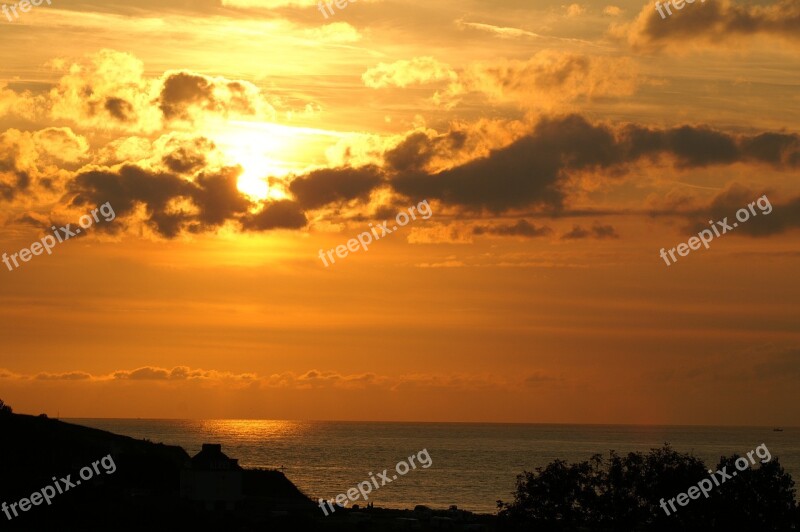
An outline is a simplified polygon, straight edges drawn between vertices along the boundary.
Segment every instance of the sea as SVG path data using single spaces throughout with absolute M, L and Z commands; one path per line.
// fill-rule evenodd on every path
M 690 453 L 704 460 L 708 468 L 717 465 L 720 456 L 744 455 L 763 443 L 796 481 L 800 483 L 800 427 L 784 427 L 782 432 L 769 427 L 637 426 L 528 424 L 351 422 L 260 420 L 155 420 L 133 419 L 67 419 L 66 421 L 140 439 L 182 447 L 191 455 L 197 454 L 203 443 L 220 443 L 224 453 L 248 468 L 262 467 L 281 470 L 304 493 L 313 499 L 331 499 L 373 476 L 382 484 L 377 474 L 385 471 L 391 482 L 372 490 L 369 499 L 376 507 L 410 509 L 422 504 L 436 509 L 458 508 L 480 513 L 496 513 L 498 500 L 512 501 L 517 474 L 546 465 L 556 459 L 584 461 L 599 453 L 607 457 L 610 449 L 622 454 L 656 448 L 668 443 L 677 451 Z M 411 469 L 404 475 L 397 475 L 396 464 L 414 456 L 425 450 L 430 457 L 430 467 Z

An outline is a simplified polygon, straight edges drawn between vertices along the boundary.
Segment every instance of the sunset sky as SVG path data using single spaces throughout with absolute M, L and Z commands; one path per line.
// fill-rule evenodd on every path
M 750 425 L 800 425 L 800 180 L 800 3 L 796 0 L 765 2 L 697 1 L 663 20 L 651 2 L 570 3 L 536 0 L 358 0 L 324 17 L 314 0 L 51 0 L 9 19 L 0 13 L 0 252 L 14 254 L 108 201 L 116 216 L 12 270 L 0 263 L 0 396 L 18 412 L 68 417 L 216 418 Z M 426 200 L 434 212 L 326 267 L 318 255 Z M 659 255 L 736 212 L 766 194 L 772 207 L 668 266 Z

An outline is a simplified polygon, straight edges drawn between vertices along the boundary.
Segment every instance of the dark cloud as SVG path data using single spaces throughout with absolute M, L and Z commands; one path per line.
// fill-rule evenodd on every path
M 287 200 L 264 204 L 262 210 L 254 214 L 249 212 L 254 203 L 238 190 L 237 183 L 241 169 L 237 167 L 226 167 L 213 172 L 209 170 L 201 172 L 191 181 L 171 173 L 150 171 L 134 166 L 124 166 L 118 172 L 102 171 L 92 171 L 79 174 L 70 184 L 71 206 L 80 207 L 101 205 L 109 201 L 119 218 L 133 215 L 140 205 L 144 205 L 145 220 L 157 233 L 167 238 L 178 237 L 182 232 L 197 233 L 214 229 L 232 220 L 246 230 L 255 231 L 284 228 L 297 229 L 307 226 L 307 220 L 301 205 L 296 202 Z M 103 224 L 105 230 L 119 230 L 119 224 Z
M 333 203 L 339 203 L 357 199 L 364 201 L 368 200 L 370 192 L 380 185 L 383 181 L 383 174 L 378 167 L 370 165 L 358 168 L 348 167 L 316 170 L 304 176 L 294 179 L 290 184 L 289 189 L 295 196 L 299 204 L 306 209 L 314 209 Z
M 583 239 L 587 238 L 606 239 L 617 239 L 619 236 L 611 225 L 601 225 L 596 223 L 589 229 L 585 229 L 577 225 L 573 226 L 572 230 L 562 235 L 560 239 Z
M 255 114 L 257 103 L 253 100 L 257 97 L 255 87 L 247 87 L 244 82 L 216 79 L 189 72 L 176 72 L 170 74 L 165 78 L 159 99 L 159 106 L 165 118 L 169 120 L 174 119 L 191 120 L 191 109 L 196 109 L 225 114 L 231 111 L 246 114 Z
M 202 108 L 212 110 L 214 107 L 213 86 L 209 80 L 203 76 L 193 74 L 186 72 L 180 72 L 171 75 L 165 80 L 160 97 L 160 107 L 166 119 L 177 118 L 188 118 L 186 107 L 192 105 L 198 105 Z
M 473 227 L 473 234 L 477 235 L 490 234 L 501 236 L 522 236 L 531 238 L 545 236 L 552 234 L 553 230 L 546 226 L 541 227 L 537 227 L 522 218 L 516 224 L 510 225 L 478 226 Z
M 192 183 L 173 174 L 148 171 L 135 166 L 123 166 L 118 173 L 106 171 L 92 171 L 81 173 L 69 184 L 69 191 L 75 194 L 71 202 L 73 206 L 99 205 L 109 202 L 113 207 L 117 217 L 124 217 L 133 213 L 138 205 L 143 204 L 146 209 L 147 220 L 157 232 L 166 237 L 173 238 L 179 234 L 184 223 L 192 218 L 187 214 L 178 214 L 168 211 L 169 203 L 175 198 L 191 198 L 196 188 Z M 109 224 L 97 227 L 113 227 Z
M 303 227 L 307 224 L 307 219 L 300 205 L 296 202 L 287 200 L 283 200 L 268 204 L 259 212 L 255 214 L 249 214 L 241 219 L 242 226 L 247 230 L 293 229 L 299 229 Z
M 542 119 L 529 134 L 507 147 L 493 151 L 487 156 L 435 174 L 427 173 L 420 169 L 434 157 L 451 148 L 438 139 L 416 134 L 405 140 L 400 151 L 390 152 L 393 168 L 407 168 L 412 170 L 398 172 L 389 183 L 399 193 L 414 199 L 436 199 L 447 205 L 470 211 L 487 210 L 494 213 L 532 207 L 556 216 L 562 213 L 566 196 L 563 185 L 571 174 L 582 171 L 600 171 L 611 177 L 623 175 L 628 166 L 642 159 L 673 158 L 676 167 L 683 169 L 748 162 L 767 163 L 779 168 L 796 168 L 800 163 L 800 135 L 784 133 L 764 133 L 753 136 L 731 134 L 703 125 L 657 129 L 631 124 L 615 128 L 602 124 L 592 124 L 578 114 L 562 117 Z
M 140 204 L 145 206 L 146 220 L 156 232 L 167 238 L 178 237 L 182 231 L 196 233 L 215 228 L 229 221 L 238 221 L 246 230 L 264 230 L 280 228 L 302 229 L 308 222 L 300 205 L 292 201 L 282 201 L 266 204 L 261 211 L 255 214 L 248 213 L 253 203 L 237 190 L 237 181 L 240 169 L 227 167 L 215 172 L 201 172 L 193 182 L 172 174 L 150 172 L 134 166 L 125 166 L 117 173 L 102 171 L 95 171 L 79 174 L 69 187 L 74 195 L 72 206 L 99 205 L 109 201 L 120 218 L 131 215 Z M 188 201 L 194 208 L 181 209 L 176 207 L 175 202 Z
M 754 237 L 764 237 L 783 233 L 791 229 L 800 227 L 800 196 L 779 204 L 773 202 L 769 197 L 771 193 L 755 190 L 735 183 L 714 197 L 706 208 L 686 213 L 689 223 L 684 229 L 689 233 L 696 233 L 709 227 L 708 221 L 718 222 L 727 219 L 727 223 L 732 226 L 734 222 L 739 225 L 725 233 L 743 235 Z M 741 208 L 747 211 L 747 218 L 745 222 L 737 220 L 736 215 Z M 749 205 L 755 202 L 751 211 Z M 740 217 L 745 218 L 744 213 Z
M 594 237 L 600 239 L 607 238 L 611 238 L 615 239 L 619 237 L 612 225 L 601 225 L 597 224 L 592 227 L 592 232 Z
M 621 146 L 627 160 L 633 160 L 645 156 L 655 156 L 668 153 L 676 157 L 678 168 L 701 167 L 714 164 L 730 164 L 742 158 L 734 137 L 705 126 L 683 126 L 665 130 L 654 130 L 635 125 L 627 125 L 621 131 Z
M 185 174 L 190 174 L 205 167 L 207 161 L 206 154 L 215 148 L 214 143 L 203 137 L 199 137 L 179 145 L 172 151 L 163 157 L 164 164 L 173 172 Z
M 693 5 L 687 4 L 682 11 L 674 11 L 667 22 L 651 6 L 645 7 L 639 18 L 632 28 L 619 28 L 629 32 L 628 39 L 635 47 L 662 47 L 670 45 L 680 46 L 692 41 L 705 41 L 715 43 L 730 41 L 760 34 L 777 36 L 800 41 L 800 5 L 794 0 L 782 0 L 769 5 L 742 4 L 722 1 L 697 2 Z
M 795 167 L 800 166 L 800 136 L 795 134 L 773 133 L 763 133 L 752 137 L 746 137 L 740 142 L 742 152 L 745 156 L 752 160 L 768 163 L 776 166 Z
M 384 161 L 390 169 L 399 172 L 413 172 L 423 170 L 434 156 L 443 156 L 449 151 L 457 151 L 462 149 L 467 139 L 467 133 L 460 131 L 452 131 L 443 135 L 431 137 L 422 132 L 415 132 L 408 136 L 399 144 L 384 154 Z
M 201 173 L 195 180 L 196 187 L 193 192 L 192 197 L 194 203 L 199 209 L 198 220 L 205 225 L 212 226 L 218 226 L 246 211 L 251 204 L 250 200 L 243 196 L 236 186 L 241 169 L 227 167 L 216 173 Z
M 580 115 L 543 118 L 528 135 L 479 159 L 433 174 L 424 171 L 434 158 L 456 155 L 461 146 L 473 140 L 469 133 L 458 131 L 435 136 L 415 132 L 386 154 L 385 170 L 373 165 L 316 170 L 295 178 L 288 186 L 295 199 L 263 204 L 260 211 L 252 214 L 253 202 L 236 188 L 241 168 L 207 169 L 207 153 L 215 148 L 206 138 L 171 141 L 162 160 L 164 171 L 126 165 L 118 170 L 94 170 L 78 173 L 67 186 L 67 201 L 74 207 L 95 206 L 110 202 L 120 219 L 144 212 L 144 221 L 163 237 L 174 238 L 185 232 L 196 233 L 211 230 L 231 221 L 248 231 L 304 228 L 308 223 L 305 211 L 333 205 L 337 209 L 352 201 L 368 202 L 372 192 L 386 184 L 399 194 L 378 209 L 378 217 L 390 217 L 410 200 L 438 200 L 444 208 L 452 208 L 456 215 L 487 212 L 496 214 L 521 209 L 530 209 L 525 216 L 603 216 L 602 211 L 572 211 L 565 207 L 569 181 L 578 172 L 590 171 L 617 178 L 640 159 L 666 157 L 679 167 L 690 168 L 739 163 L 769 164 L 778 169 L 796 168 L 800 162 L 800 136 L 790 133 L 762 133 L 754 135 L 732 135 L 703 125 L 658 129 L 629 124 L 614 128 L 605 124 L 593 124 Z M 739 228 L 741 233 L 756 236 L 779 233 L 798 225 L 800 202 L 793 200 Z M 677 213 L 696 225 L 699 217 L 729 217 L 764 193 L 730 190 L 716 199 L 706 212 Z M 14 170 L 14 159 L 0 160 L 0 197 L 13 200 L 15 193 L 31 186 L 28 174 Z M 537 227 L 523 219 L 512 225 L 483 225 L 473 228 L 474 234 L 533 237 L 550 234 L 549 227 Z M 567 239 L 594 238 L 619 238 L 613 227 L 596 224 L 588 229 L 578 226 L 561 237 Z M 101 231 L 123 230 L 123 223 L 103 224 Z
M 30 175 L 24 171 L 0 171 L 0 197 L 8 201 L 12 201 L 16 197 L 18 193 L 27 191 L 31 183 Z
M 128 122 L 132 120 L 134 112 L 134 107 L 127 101 L 121 98 L 115 97 L 108 97 L 105 102 L 105 109 L 116 119 L 123 122 Z
M 492 152 L 487 157 L 471 161 L 461 166 L 432 175 L 419 172 L 401 173 L 390 182 L 399 193 L 414 198 L 438 199 L 446 204 L 455 204 L 471 210 L 485 209 L 497 213 L 510 209 L 532 206 L 540 206 L 561 209 L 565 195 L 560 187 L 562 178 L 566 177 L 566 171 L 603 167 L 620 162 L 620 153 L 611 130 L 605 126 L 590 125 L 583 117 L 572 115 L 562 118 L 542 120 L 531 134 L 518 140 L 509 146 Z

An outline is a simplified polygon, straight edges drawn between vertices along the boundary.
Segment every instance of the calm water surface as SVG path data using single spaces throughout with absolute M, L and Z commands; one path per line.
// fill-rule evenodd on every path
M 379 507 L 412 508 L 419 503 L 441 509 L 453 504 L 468 510 L 491 513 L 495 512 L 497 499 L 510 500 L 517 473 L 547 464 L 557 458 L 573 461 L 586 460 L 596 453 L 645 451 L 669 441 L 676 450 L 695 454 L 712 466 L 721 455 L 744 454 L 764 442 L 796 481 L 800 483 L 800 428 L 785 428 L 784 432 L 775 432 L 770 428 L 724 427 L 681 427 L 430 423 L 326 422 L 249 420 L 152 420 L 72 419 L 67 421 L 141 439 L 181 446 L 191 455 L 197 453 L 203 443 L 221 443 L 224 452 L 245 467 L 284 468 L 285 475 L 311 498 L 332 498 L 368 478 L 368 474 L 389 469 L 391 478 L 396 462 L 427 448 L 434 464 L 427 469 L 418 468 L 373 492 L 370 499 Z

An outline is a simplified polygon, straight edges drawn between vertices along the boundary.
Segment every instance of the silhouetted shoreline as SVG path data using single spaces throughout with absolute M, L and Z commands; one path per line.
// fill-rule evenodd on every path
M 0 513 L 0 520 L 8 530 L 145 531 L 206 530 L 245 531 L 256 530 L 416 530 L 513 531 L 532 530 L 589 531 L 653 531 L 736 530 L 757 532 L 797 530 L 800 514 L 795 498 L 794 482 L 765 446 L 747 468 L 738 468 L 739 477 L 726 483 L 709 498 L 698 500 L 678 511 L 662 512 L 658 508 L 660 498 L 678 495 L 708 476 L 706 463 L 694 456 L 675 451 L 668 446 L 645 453 L 618 454 L 612 451 L 607 459 L 598 454 L 587 461 L 572 463 L 559 460 L 519 475 L 513 502 L 498 502 L 498 515 L 478 514 L 452 507 L 446 510 L 418 506 L 411 510 L 374 508 L 355 505 L 324 515 L 317 503 L 295 486 L 280 470 L 243 468 L 218 443 L 204 443 L 200 452 L 191 457 L 183 448 L 134 438 L 40 416 L 13 414 L 10 409 L 0 412 L 0 502 L 10 519 Z M 44 486 L 67 490 L 45 504 L 37 494 Z M 733 471 L 736 455 L 721 458 L 717 469 Z
M 205 445 L 203 451 L 193 458 L 181 447 L 150 442 L 40 416 L 7 414 L 0 416 L 0 434 L 4 435 L 0 446 L 4 459 L 0 467 L 0 501 L 16 501 L 52 482 L 52 477 L 71 475 L 74 482 L 79 468 L 101 456 L 112 455 L 117 467 L 114 475 L 100 477 L 64 494 L 50 505 L 35 506 L 10 521 L 0 514 L 4 528 L 18 530 L 138 530 L 254 530 L 268 526 L 273 529 L 288 530 L 300 526 L 314 530 L 384 529 L 388 526 L 413 529 L 420 524 L 433 523 L 437 527 L 458 523 L 492 525 L 494 516 L 473 514 L 462 510 L 431 510 L 421 506 L 415 510 L 338 508 L 336 514 L 326 517 L 315 504 L 278 470 L 240 468 L 234 459 L 228 458 L 217 445 Z M 187 485 L 187 472 L 193 472 L 197 478 L 204 475 L 241 476 L 240 493 L 226 503 L 226 496 L 213 503 L 192 500 Z M 201 464 L 202 470 L 192 470 L 193 461 Z M 211 455 L 197 460 L 204 452 Z

